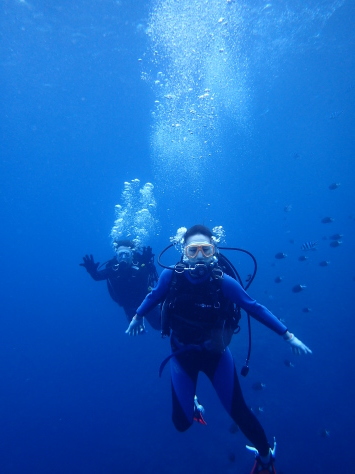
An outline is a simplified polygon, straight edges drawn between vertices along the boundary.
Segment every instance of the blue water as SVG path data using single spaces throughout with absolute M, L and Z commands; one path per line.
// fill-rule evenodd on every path
M 229 432 L 231 423 L 206 379 L 202 376 L 197 391 L 206 409 L 207 426 L 194 425 L 186 434 L 176 433 L 170 418 L 170 385 L 168 369 L 159 380 L 158 367 L 169 351 L 168 342 L 152 331 L 134 340 L 123 334 L 127 324 L 123 312 L 110 299 L 104 283 L 94 283 L 78 264 L 87 252 L 102 262 L 113 256 L 109 234 L 115 218 L 114 206 L 120 202 L 124 181 L 153 182 L 159 223 L 148 239 L 156 254 L 165 247 L 178 227 L 202 223 L 209 226 L 222 225 L 226 233 L 226 245 L 246 248 L 256 256 L 260 269 L 249 293 L 285 321 L 289 328 L 314 351 L 311 356 L 295 357 L 280 338 L 254 321 L 251 372 L 241 383 L 249 406 L 264 408 L 259 417 L 271 441 L 274 435 L 278 440 L 277 470 L 283 474 L 353 472 L 354 406 L 353 294 L 355 286 L 354 97 L 354 4 L 349 1 L 314 0 L 276 3 L 167 0 L 158 2 L 5 0 L 1 5 L 0 90 L 1 233 L 0 406 L 1 419 L 0 468 L 1 473 L 250 473 L 253 456 L 246 451 L 243 434 Z M 244 316 L 241 333 L 230 344 L 238 367 L 242 367 L 247 349 L 247 324 Z M 318 250 L 307 252 L 308 261 L 298 262 L 302 243 L 318 240 Z M 232 253 L 228 255 L 245 276 L 252 271 L 244 259 Z M 332 249 L 329 237 L 335 233 L 343 234 L 341 246 Z M 251 390 L 257 380 L 267 384 L 262 392 Z M 290 291 L 298 283 L 308 286 L 301 294 Z M 169 265 L 178 259 L 173 252 L 166 255 Z M 288 255 L 283 261 L 273 257 L 280 251 Z M 331 224 L 320 223 L 326 215 L 335 219 Z M 329 190 L 331 183 L 341 183 L 337 189 Z M 282 283 L 274 283 L 275 276 L 283 276 Z M 295 367 L 286 367 L 284 359 L 290 360 Z M 325 259 L 330 266 L 318 266 Z

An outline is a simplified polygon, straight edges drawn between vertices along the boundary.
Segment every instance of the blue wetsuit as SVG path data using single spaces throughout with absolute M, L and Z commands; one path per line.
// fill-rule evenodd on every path
M 194 396 L 196 392 L 197 378 L 200 371 L 204 372 L 211 381 L 224 407 L 244 434 L 254 445 L 262 456 L 267 456 L 269 449 L 269 445 L 263 429 L 258 420 L 245 403 L 240 386 L 232 355 L 228 348 L 224 348 L 218 351 L 210 350 L 202 345 L 196 346 L 197 350 L 180 351 L 186 342 L 180 340 L 173 328 L 172 332 L 171 343 L 173 353 L 180 350 L 178 354 L 171 359 L 171 370 L 173 409 L 172 417 L 175 427 L 180 431 L 184 431 L 190 427 L 193 422 L 194 410 Z M 224 298 L 239 306 L 260 322 L 280 335 L 284 334 L 287 330 L 286 326 L 265 307 L 253 300 L 244 290 L 239 283 L 225 273 L 221 282 L 221 288 Z M 174 271 L 165 269 L 160 276 L 156 287 L 146 297 L 137 310 L 138 316 L 145 316 L 150 310 L 167 297 L 169 293 Z M 182 277 L 187 285 L 194 285 L 192 295 L 197 294 L 200 287 L 210 279 L 210 274 L 200 278 L 192 277 L 186 270 Z M 185 319 L 189 319 L 189 310 L 185 308 Z M 190 314 L 192 318 L 194 301 L 192 300 Z

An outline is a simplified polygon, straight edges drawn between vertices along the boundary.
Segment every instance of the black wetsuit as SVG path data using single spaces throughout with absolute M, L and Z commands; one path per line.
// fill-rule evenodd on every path
M 117 304 L 123 308 L 129 323 L 136 312 L 136 309 L 151 289 L 150 285 L 152 284 L 151 277 L 155 270 L 155 268 L 152 264 L 146 265 L 145 264 L 128 266 L 120 264 L 115 257 L 106 263 L 106 267 L 102 270 L 97 270 L 90 272 L 91 277 L 96 281 L 106 280 L 108 289 L 111 297 Z M 147 314 L 146 318 L 150 325 L 155 329 L 160 330 L 160 312 L 159 308 L 155 308 Z

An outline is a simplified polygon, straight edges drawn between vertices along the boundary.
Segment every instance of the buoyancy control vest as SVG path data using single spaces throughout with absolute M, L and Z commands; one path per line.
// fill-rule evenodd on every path
M 174 271 L 168 294 L 162 306 L 162 336 L 168 336 L 172 330 L 173 335 L 180 343 L 185 344 L 209 345 L 211 350 L 222 351 L 230 344 L 233 334 L 239 332 L 240 308 L 224 296 L 222 289 L 223 273 L 219 267 L 214 267 L 208 279 L 200 283 L 193 284 L 181 273 Z

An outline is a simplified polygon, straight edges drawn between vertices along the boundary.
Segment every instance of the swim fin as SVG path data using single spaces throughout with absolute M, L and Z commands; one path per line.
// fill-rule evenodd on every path
M 271 462 L 267 465 L 269 466 L 263 466 L 258 459 L 256 459 L 252 469 L 251 472 L 251 474 L 276 474 L 276 472 L 272 459 Z
M 195 394 L 194 401 L 194 415 L 193 419 L 197 422 L 204 425 L 207 425 L 207 423 L 204 419 L 203 417 L 204 411 L 205 411 L 203 406 L 199 403 L 197 396 Z
M 270 447 L 270 458 L 268 463 L 266 464 L 261 461 L 259 453 L 257 449 L 253 447 L 247 446 L 246 446 L 249 450 L 254 452 L 256 457 L 255 456 L 255 461 L 252 469 L 250 474 L 276 474 L 276 470 L 275 469 L 274 464 L 276 449 L 276 440 L 274 437 L 274 445 L 272 449 Z

